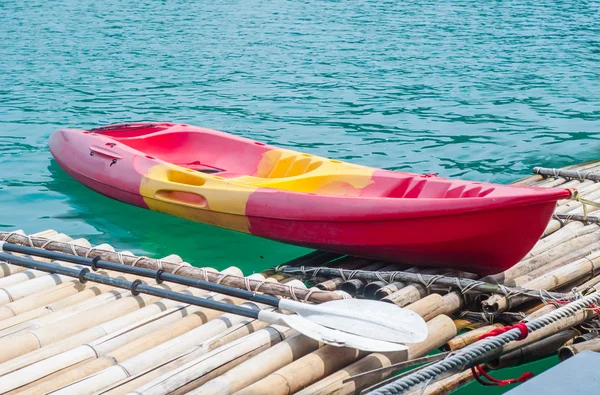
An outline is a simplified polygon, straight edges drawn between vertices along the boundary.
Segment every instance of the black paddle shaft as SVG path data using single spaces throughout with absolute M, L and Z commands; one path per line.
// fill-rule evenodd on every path
M 106 276 L 91 272 L 86 267 L 81 269 L 65 267 L 56 264 L 37 261 L 30 258 L 20 257 L 5 253 L 0 252 L 0 261 L 4 261 L 31 269 L 38 270 L 54 274 L 58 274 L 79 279 L 82 284 L 88 281 L 130 290 L 134 296 L 142 293 L 202 307 L 242 316 L 250 318 L 257 319 L 259 314 L 259 310 L 247 308 L 207 299 L 147 285 L 138 280 L 132 282 L 117 278 Z
M 29 247 L 5 242 L 0 245 L 0 250 L 8 251 L 78 264 L 91 267 L 94 271 L 101 268 L 146 277 L 155 278 L 158 284 L 163 281 L 168 281 L 230 296 L 253 301 L 276 307 L 279 307 L 279 299 L 275 297 L 201 280 L 173 274 L 159 270 L 155 270 L 121 264 L 100 260 L 99 257 L 89 258 L 31 247 Z

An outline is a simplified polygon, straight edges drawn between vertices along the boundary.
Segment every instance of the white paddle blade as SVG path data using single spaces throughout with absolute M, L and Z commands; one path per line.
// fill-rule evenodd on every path
M 312 305 L 284 299 L 280 301 L 280 308 L 293 311 L 305 318 L 326 327 L 360 336 L 387 342 L 404 343 L 418 343 L 424 341 L 428 335 L 428 329 L 425 320 L 416 313 L 408 309 L 404 309 L 394 304 L 378 301 L 359 299 L 346 299 L 328 302 L 317 305 Z
M 282 321 L 288 326 L 292 328 L 306 336 L 326 344 L 338 347 L 347 347 L 370 352 L 383 352 L 406 351 L 407 347 L 402 344 L 383 341 L 355 335 L 353 334 L 332 329 L 323 326 L 306 319 L 298 315 L 283 315 Z

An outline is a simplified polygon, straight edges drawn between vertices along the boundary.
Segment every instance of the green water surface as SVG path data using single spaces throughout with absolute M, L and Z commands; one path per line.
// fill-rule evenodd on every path
M 118 248 L 157 257 L 175 253 L 194 264 L 221 269 L 234 264 L 250 274 L 308 251 L 128 206 L 93 193 L 64 174 L 52 159 L 47 146 L 48 136 L 60 127 L 88 128 L 113 123 L 140 121 L 173 121 L 203 126 L 310 153 L 371 166 L 417 172 L 437 172 L 440 176 L 503 183 L 528 175 L 533 166 L 561 167 L 600 157 L 600 6 L 594 1 L 354 1 L 224 1 L 196 2 L 177 0 L 152 1 L 80 0 L 34 1 L 1 0 L 0 13 L 0 229 L 32 233 L 51 228 L 74 237 L 84 237 L 95 243 L 107 242 Z

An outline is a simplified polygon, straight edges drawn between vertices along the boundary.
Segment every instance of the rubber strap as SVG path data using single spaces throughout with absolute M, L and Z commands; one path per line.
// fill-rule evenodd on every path
M 532 372 L 524 372 L 519 378 L 515 379 L 502 380 L 496 379 L 488 374 L 484 369 L 482 365 L 478 365 L 470 369 L 475 380 L 481 384 L 487 386 L 503 386 L 511 384 L 520 383 L 524 382 L 534 376 Z M 494 329 L 484 334 L 477 339 L 481 340 L 489 337 L 493 337 L 504 333 L 513 329 L 519 329 L 520 333 L 518 340 L 523 340 L 528 336 L 529 330 L 525 323 L 517 323 L 517 324 Z M 480 377 L 484 376 L 489 381 L 485 381 Z
M 141 293 L 135 288 L 144 283 L 141 280 L 137 279 L 136 280 L 132 282 L 131 287 L 130 289 L 133 296 L 137 296 Z
M 93 271 L 97 271 L 98 269 L 97 264 L 100 259 L 100 256 L 96 256 L 92 259 L 91 263 L 91 267 Z
M 90 272 L 90 270 L 86 268 L 84 268 L 80 270 L 78 278 L 80 282 L 81 283 L 83 284 L 87 282 L 87 280 L 85 277 L 86 274 Z

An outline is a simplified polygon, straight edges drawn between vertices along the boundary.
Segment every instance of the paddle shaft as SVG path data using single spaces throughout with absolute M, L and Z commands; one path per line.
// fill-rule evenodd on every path
M 259 319 L 259 310 L 247 308 L 185 294 L 147 285 L 138 280 L 132 282 L 118 278 L 114 278 L 91 272 L 86 268 L 79 269 L 75 268 L 65 267 L 55 264 L 37 261 L 30 258 L 20 257 L 5 253 L 0 252 L 0 261 L 5 261 L 20 266 L 49 273 L 54 273 L 78 279 L 83 283 L 90 281 L 112 286 L 123 289 L 131 290 L 132 294 L 136 295 L 141 293 L 169 299 L 184 303 L 198 306 L 255 319 Z
M 121 264 L 101 260 L 94 258 L 90 258 L 51 251 L 4 242 L 0 244 L 0 251 L 7 251 L 74 263 L 95 268 L 99 268 L 121 272 L 156 279 L 157 283 L 164 281 L 168 281 L 230 296 L 253 301 L 275 307 L 279 307 L 280 299 L 273 296 L 261 294 L 249 291 L 201 280 L 169 273 L 161 270 L 155 270 Z

